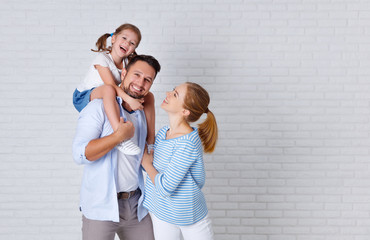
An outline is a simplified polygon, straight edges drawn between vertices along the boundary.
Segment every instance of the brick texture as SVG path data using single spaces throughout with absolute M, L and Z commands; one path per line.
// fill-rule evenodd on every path
M 366 240 L 370 239 L 370 60 L 370 3 L 363 0 L 183 0 L 133 1 L 99 0 L 83 1 L 1 0 L 0 5 L 0 115 L 0 240 L 36 240 L 81 239 L 81 215 L 78 210 L 79 192 L 82 168 L 74 164 L 71 155 L 71 145 L 78 115 L 72 104 L 72 93 L 85 74 L 95 54 L 90 51 L 101 34 L 112 31 L 122 23 L 131 22 L 142 30 L 143 38 L 137 52 L 154 55 L 161 63 L 162 69 L 152 88 L 157 100 L 157 130 L 168 122 L 166 115 L 159 107 L 166 91 L 185 81 L 197 82 L 204 86 L 211 95 L 210 110 L 215 113 L 219 127 L 219 141 L 215 153 L 206 156 L 207 181 L 205 192 L 217 240 Z

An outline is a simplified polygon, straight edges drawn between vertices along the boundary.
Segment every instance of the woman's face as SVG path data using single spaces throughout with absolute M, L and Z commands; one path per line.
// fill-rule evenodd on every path
M 166 92 L 166 97 L 163 101 L 161 105 L 161 108 L 165 110 L 166 112 L 171 113 L 181 113 L 184 109 L 183 104 L 184 106 L 184 102 L 185 96 L 187 92 L 187 87 L 185 83 L 174 88 L 172 91 Z

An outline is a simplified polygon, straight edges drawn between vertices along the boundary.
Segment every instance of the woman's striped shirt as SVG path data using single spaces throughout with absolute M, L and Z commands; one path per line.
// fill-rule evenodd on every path
M 144 206 L 157 217 L 162 220 L 175 225 L 190 225 L 195 223 L 204 218 L 208 212 L 205 199 L 201 189 L 204 185 L 205 181 L 205 175 L 202 144 L 197 129 L 194 127 L 192 132 L 180 137 L 166 140 L 166 134 L 169 128 L 167 125 L 161 129 L 156 135 L 154 156 L 153 164 L 159 173 L 155 176 L 155 184 L 154 186 L 148 175 L 146 182 L 144 202 Z

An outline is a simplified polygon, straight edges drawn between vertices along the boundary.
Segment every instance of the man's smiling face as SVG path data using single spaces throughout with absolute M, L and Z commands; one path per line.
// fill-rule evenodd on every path
M 121 76 L 123 89 L 125 93 L 132 97 L 137 99 L 142 98 L 148 93 L 153 82 L 156 74 L 154 68 L 147 63 L 143 61 L 138 61 L 131 65 L 128 71 L 123 70 Z

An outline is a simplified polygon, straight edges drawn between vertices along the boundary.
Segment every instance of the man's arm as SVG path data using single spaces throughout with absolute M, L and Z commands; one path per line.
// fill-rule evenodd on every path
M 133 122 L 124 122 L 122 117 L 121 119 L 120 117 L 120 122 L 118 127 L 116 131 L 110 135 L 100 138 L 91 140 L 86 147 L 85 152 L 85 154 L 86 158 L 90 161 L 94 161 L 100 158 L 106 154 L 113 149 L 116 145 L 125 140 L 133 137 L 134 133 L 134 127 L 132 123 Z
M 102 157 L 114 148 L 121 141 L 131 138 L 134 133 L 134 125 L 130 122 L 125 123 L 120 119 L 119 126 L 115 132 L 107 136 L 101 137 L 104 128 L 104 124 L 109 120 L 105 116 L 103 104 L 101 100 L 95 100 L 90 102 L 80 114 L 78 121 L 72 149 L 74 161 L 78 164 L 88 164 Z

